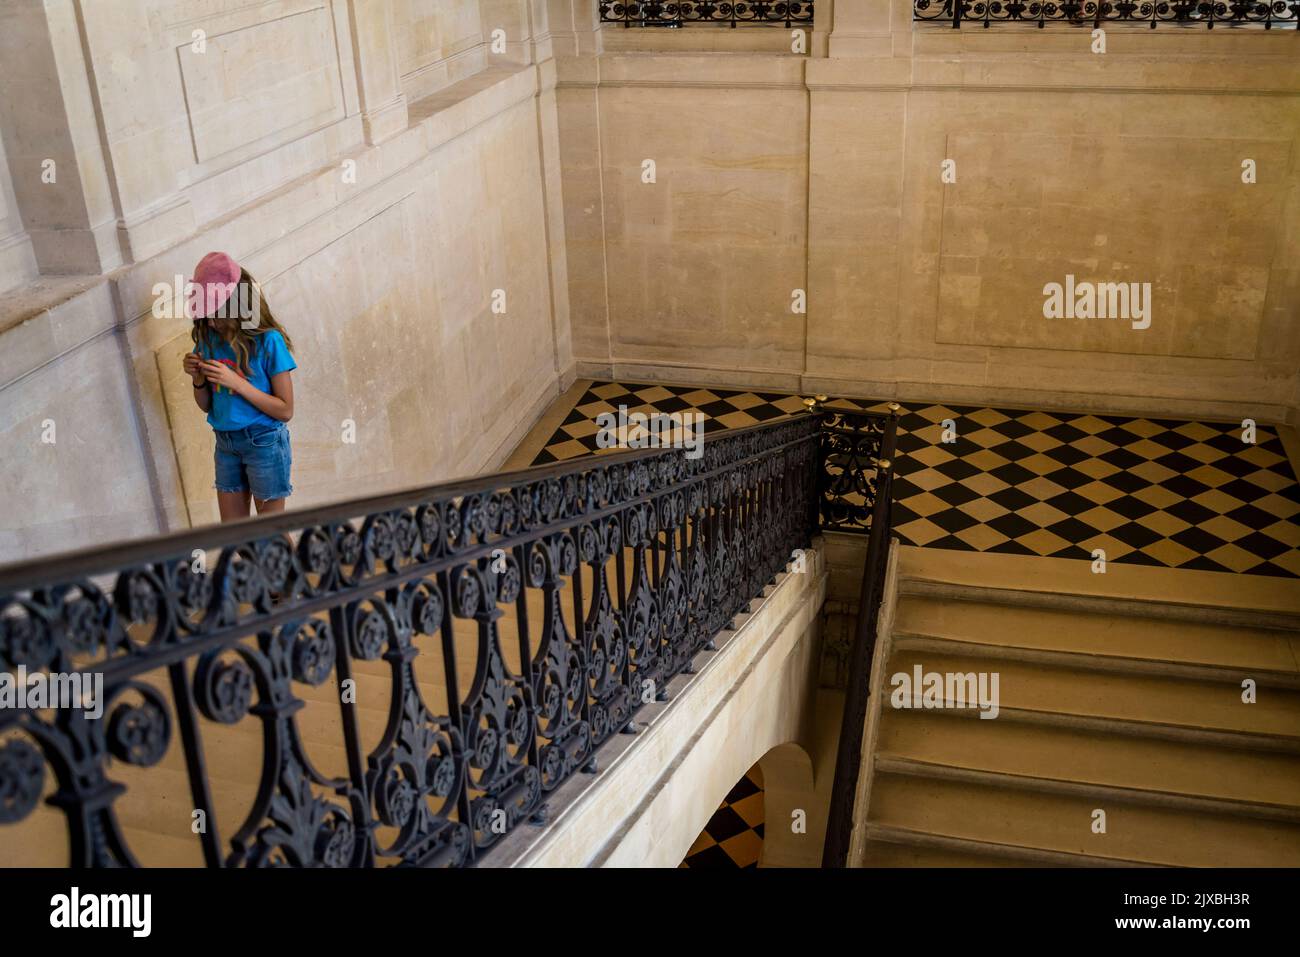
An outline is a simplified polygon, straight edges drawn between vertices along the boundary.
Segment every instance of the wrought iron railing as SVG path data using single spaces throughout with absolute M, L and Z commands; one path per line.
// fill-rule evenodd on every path
M 754 25 L 781 25 L 788 27 L 798 24 L 812 24 L 814 17 L 814 0 L 794 0 L 739 2 L 714 2 L 710 0 L 681 0 L 677 2 L 655 2 L 599 0 L 600 21 L 610 23 L 620 23 L 627 27 L 631 26 L 676 28 L 689 23 L 724 24 L 734 28 L 739 24 Z
M 993 24 L 1012 23 L 1033 24 L 1040 28 L 1051 22 L 1096 27 L 1114 23 L 1148 24 L 1153 30 L 1160 23 L 1213 28 L 1216 24 L 1230 26 L 1261 25 L 1268 30 L 1274 25 L 1300 28 L 1300 0 L 1115 0 L 1063 0 L 1059 3 L 1030 0 L 913 0 L 914 21 L 950 21 L 955 29 L 972 22 L 987 28 Z
M 848 675 L 823 852 L 823 867 L 843 867 L 847 863 L 871 681 L 871 665 L 877 639 L 877 620 L 883 596 L 890 544 L 893 464 L 899 406 L 892 405 L 889 417 L 829 409 L 823 421 L 820 494 L 823 527 L 868 534 L 868 541 L 858 605 L 858 617 L 847 669 Z
M 679 448 L 623 452 L 166 536 L 0 569 L 0 673 L 102 675 L 102 718 L 80 708 L 0 707 L 0 864 L 27 859 L 18 836 L 39 817 L 48 836 L 57 825 L 74 867 L 148 864 L 134 843 L 158 831 L 206 866 L 470 865 L 518 826 L 544 821 L 548 793 L 578 772 L 593 771 L 596 748 L 613 734 L 634 729 L 641 704 L 656 698 L 765 586 L 816 529 L 821 415 L 800 415 L 709 436 L 698 459 Z M 860 494 L 847 486 L 821 489 L 835 499 Z M 230 784 L 235 771 L 254 783 L 242 794 Z M 143 809 L 127 800 L 143 791 L 152 803 Z

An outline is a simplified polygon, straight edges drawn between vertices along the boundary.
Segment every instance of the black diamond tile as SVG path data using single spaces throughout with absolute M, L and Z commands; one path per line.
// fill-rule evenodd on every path
M 1021 485 L 1039 476 L 1027 469 L 1012 462 L 1006 465 L 999 466 L 991 470 L 989 474 L 1011 486 Z
M 987 523 L 990 527 L 1013 540 L 1037 530 L 1039 526 L 1015 512 L 993 518 Z
M 1109 532 L 1110 536 L 1134 548 L 1141 548 L 1161 539 L 1162 535 L 1146 527 L 1134 522 L 1130 522 L 1116 527 Z
M 740 779 L 726 796 L 725 801 L 728 804 L 735 804 L 744 799 L 760 792 L 760 788 L 747 776 Z
M 1106 508 L 1132 521 L 1160 510 L 1154 506 L 1133 496 L 1124 496 L 1107 503 Z
M 995 492 L 988 496 L 991 501 L 1013 512 L 1026 508 L 1036 503 L 1037 499 L 1015 487 L 1011 487 Z
M 1098 533 L 1096 529 L 1074 518 L 1067 518 L 1048 527 L 1049 531 L 1075 546 L 1089 539 L 1096 537 Z
M 748 825 L 735 810 L 724 805 L 716 810 L 704 829 L 709 836 L 719 843 L 749 829 Z

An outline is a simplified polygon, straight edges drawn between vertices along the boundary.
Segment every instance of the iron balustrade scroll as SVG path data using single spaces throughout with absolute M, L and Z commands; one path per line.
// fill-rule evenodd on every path
M 826 409 L 823 421 L 819 502 L 822 528 L 866 534 L 868 539 L 858 606 L 858 618 L 848 662 L 848 676 L 823 852 L 823 867 L 845 867 L 850 843 L 871 682 L 871 665 L 877 640 L 877 621 L 884 591 L 891 537 L 892 480 L 899 407 L 892 403 L 888 415 Z
M 600 0 L 599 7 L 600 21 L 607 23 L 620 23 L 625 27 L 635 26 L 677 28 L 689 23 L 724 24 L 734 28 L 739 24 L 754 25 L 779 25 L 789 27 L 798 24 L 811 24 L 814 19 L 814 0 L 782 0 L 778 2 L 765 2 L 761 0 L 750 2 L 714 2 L 710 0 L 682 0 L 678 2 L 651 2 Z
M 0 672 L 102 675 L 101 718 L 78 708 L 0 707 L 0 859 L 22 858 L 16 835 L 39 817 L 64 829 L 70 865 L 92 867 L 140 865 L 141 827 L 183 842 L 194 862 L 211 866 L 461 866 L 474 863 L 518 827 L 544 822 L 548 795 L 575 774 L 595 771 L 595 750 L 615 733 L 636 730 L 637 711 L 664 691 L 811 538 L 817 506 L 820 415 L 803 415 L 710 435 L 698 460 L 679 448 L 622 452 L 156 538 L 0 569 Z M 212 769 L 235 758 L 254 784 L 241 797 Z M 141 791 L 154 798 L 147 816 L 128 799 Z
M 965 23 L 975 23 L 985 28 L 1002 23 L 1035 24 L 1039 29 L 1050 23 L 1097 27 L 1112 23 L 1148 24 L 1151 29 L 1162 23 L 1189 26 L 1203 25 L 1212 30 L 1216 24 L 1231 26 L 1262 25 L 1266 30 L 1275 25 L 1300 28 L 1300 0 L 1115 0 L 1063 0 L 1059 3 L 1034 0 L 913 0 L 914 22 L 950 21 L 954 29 Z

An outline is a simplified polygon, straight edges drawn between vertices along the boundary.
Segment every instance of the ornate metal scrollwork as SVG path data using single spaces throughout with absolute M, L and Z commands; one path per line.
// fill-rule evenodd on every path
M 187 825 L 167 835 L 195 841 L 209 866 L 458 866 L 474 863 L 526 819 L 540 820 L 542 797 L 595 763 L 596 749 L 691 665 L 695 656 L 809 539 L 817 508 L 820 413 L 711 435 L 698 459 L 677 448 L 625 453 L 412 491 L 369 510 L 348 502 L 299 513 L 297 529 L 270 533 L 261 522 L 200 530 L 116 548 L 0 569 L 0 670 L 103 676 L 104 716 L 97 720 L 78 707 L 0 709 L 0 851 L 45 801 L 65 816 L 74 866 L 134 866 L 140 864 L 118 819 L 125 786 L 113 768 L 128 763 L 147 780 L 171 749 L 184 757 L 184 783 L 211 826 L 193 835 Z M 261 758 L 245 765 L 250 795 L 235 814 L 215 799 L 204 749 L 235 734 Z M 381 728 L 362 741 L 362 707 L 374 708 L 375 681 L 387 686 Z M 521 650 L 517 660 L 504 654 L 501 621 L 512 614 Z M 342 737 L 322 761 L 323 728 Z M 342 724 L 314 719 L 322 707 Z M 473 676 L 462 687 L 458 659 Z M 358 677 L 370 688 L 358 703 Z
M 1260 25 L 1269 30 L 1274 25 L 1300 28 L 1300 3 L 1295 0 L 1151 0 L 1118 0 L 1061 0 L 1055 3 L 1036 0 L 913 0 L 913 20 L 927 22 L 950 22 L 955 28 L 969 22 L 986 28 L 999 23 L 1024 23 L 1043 28 L 1049 23 L 1079 26 L 1118 23 L 1144 24 L 1154 29 L 1160 22 L 1193 27 L 1203 25 L 1212 30 L 1216 24 L 1229 26 Z

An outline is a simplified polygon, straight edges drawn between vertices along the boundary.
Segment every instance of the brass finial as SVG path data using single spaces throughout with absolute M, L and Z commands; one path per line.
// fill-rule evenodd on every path
M 896 402 L 889 402 L 888 408 L 891 413 L 896 413 L 900 411 L 900 405 Z
M 889 470 L 892 466 L 892 461 L 888 458 L 884 458 L 877 460 L 877 469 L 884 471 Z
M 807 397 L 801 400 L 807 411 L 811 413 L 816 411 L 817 401 L 815 398 Z

